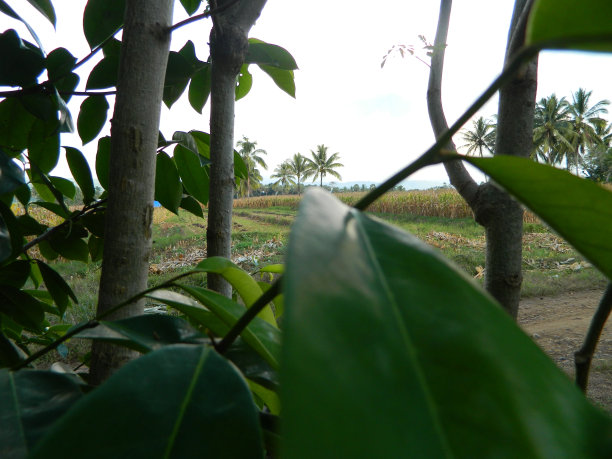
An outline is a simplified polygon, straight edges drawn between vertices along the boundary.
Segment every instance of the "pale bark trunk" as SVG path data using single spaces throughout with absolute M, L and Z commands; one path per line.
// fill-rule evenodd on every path
M 517 318 L 522 278 L 521 266 L 522 258 L 522 207 L 490 182 L 478 186 L 460 161 L 444 163 L 449 179 L 474 212 L 476 221 L 485 227 L 487 240 L 485 282 L 486 288 L 513 318 Z M 525 66 L 500 92 L 497 135 L 495 154 L 509 154 L 517 156 L 528 157 L 532 148 L 533 118 L 537 80 L 537 59 Z M 437 138 L 448 128 L 441 101 L 441 85 L 444 57 L 452 0 L 442 0 L 432 60 L 427 100 L 432 127 Z M 509 34 L 506 61 L 522 46 L 527 13 L 532 3 L 528 0 L 516 0 Z M 452 141 L 447 146 L 448 150 L 457 151 Z
M 234 188 L 234 164 L 233 160 L 234 142 L 234 110 L 236 77 L 244 61 L 248 46 L 248 33 L 264 7 L 266 0 L 241 0 L 227 9 L 213 16 L 213 27 L 210 37 L 211 61 L 211 108 L 210 123 L 211 143 L 210 148 L 211 164 L 210 190 L 207 235 L 207 256 L 221 256 L 227 258 L 231 258 L 231 245 L 232 211 Z M 220 276 L 210 274 L 208 278 L 208 287 L 228 297 L 231 297 L 231 286 Z M 210 2 L 214 9 L 222 6 L 230 0 Z M 247 184 L 247 196 L 250 195 L 250 184 Z
M 164 80 L 169 50 L 173 0 L 128 0 L 126 7 L 116 101 L 111 126 L 111 150 L 108 206 L 106 212 L 104 253 L 97 312 L 100 314 L 147 288 L 148 262 L 151 246 L 151 233 L 153 208 L 155 161 Z M 105 380 L 119 367 L 133 356 L 132 351 L 96 341 L 92 347 L 91 382 L 96 385 Z M 117 319 L 142 314 L 144 301 L 138 301 L 116 311 L 104 319 Z

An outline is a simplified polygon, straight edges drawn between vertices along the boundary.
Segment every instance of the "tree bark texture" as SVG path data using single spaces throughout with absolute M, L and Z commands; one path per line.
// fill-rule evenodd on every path
M 231 258 L 231 239 L 233 196 L 235 184 L 234 171 L 234 113 L 236 78 L 245 58 L 248 47 L 248 33 L 263 9 L 267 0 L 241 0 L 222 12 L 213 15 L 213 26 L 210 37 L 211 63 L 211 102 L 210 129 L 211 139 L 210 146 L 211 168 L 207 236 L 207 256 L 221 256 L 227 258 Z M 208 287 L 228 297 L 231 297 L 231 287 L 220 275 L 208 274 Z M 213 9 L 221 7 L 230 0 L 211 2 Z
M 173 0 L 127 0 L 115 105 L 111 128 L 111 150 L 108 203 L 106 212 L 104 253 L 97 312 L 101 314 L 147 288 L 148 264 L 151 247 L 151 241 L 156 155 L 164 80 L 169 51 Z M 95 342 L 92 348 L 91 383 L 98 384 L 108 378 L 113 372 L 134 355 L 130 350 L 100 342 Z M 144 299 L 115 311 L 105 319 L 120 319 L 143 313 Z
M 522 237 L 523 211 L 520 205 L 491 182 L 477 185 L 460 161 L 444 163 L 449 179 L 474 212 L 476 221 L 485 227 L 487 241 L 486 258 L 485 287 L 513 318 L 517 318 L 522 278 Z M 532 149 L 533 121 L 537 83 L 537 59 L 525 65 L 500 92 L 496 148 L 495 154 L 504 154 L 528 157 Z M 452 4 L 452 0 L 442 0 L 432 60 L 427 98 L 431 124 L 437 138 L 448 128 L 441 100 L 441 84 L 445 49 Z M 516 0 L 506 51 L 506 63 L 523 44 L 527 14 L 531 6 L 531 0 Z M 455 145 L 451 142 L 446 147 L 456 152 Z

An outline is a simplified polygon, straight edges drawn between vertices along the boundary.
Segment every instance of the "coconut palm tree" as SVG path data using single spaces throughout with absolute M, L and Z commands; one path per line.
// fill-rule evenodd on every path
M 328 157 L 327 154 L 328 147 L 322 144 L 317 146 L 315 153 L 311 149 L 312 159 L 306 158 L 309 168 L 313 177 L 313 182 L 320 177 L 320 185 L 322 188 L 322 180 L 325 175 L 329 174 L 341 180 L 340 174 L 334 170 L 339 167 L 343 167 L 343 164 L 335 162 L 339 160 L 339 153 L 335 153 Z
M 268 153 L 265 150 L 256 148 L 258 142 L 254 141 L 250 141 L 245 135 L 243 138 L 237 142 L 238 152 L 242 158 L 247 168 L 247 175 L 246 182 L 241 182 L 240 195 L 249 197 L 252 189 L 258 188 L 262 179 L 261 173 L 257 168 L 257 164 L 267 170 L 267 165 L 260 155 Z
M 567 101 L 563 96 L 560 100 L 554 93 L 552 95 L 541 99 L 536 103 L 534 117 L 534 155 L 536 160 L 541 160 L 545 163 L 550 164 L 560 163 L 568 152 L 572 151 L 573 147 L 568 137 L 571 137 L 571 126 L 568 119 L 569 109 Z
M 271 178 L 279 179 L 273 184 L 277 186 L 280 185 L 286 194 L 287 187 L 295 184 L 294 176 L 295 176 L 293 169 L 289 161 L 285 161 L 276 167 L 274 173 Z
M 495 138 L 495 125 L 483 117 L 481 117 L 474 121 L 473 122 L 473 130 L 464 129 L 462 133 L 462 139 L 467 143 L 460 147 L 463 148 L 467 148 L 467 154 L 469 155 L 477 152 L 480 157 L 483 157 L 485 150 L 492 154 L 494 150 Z
M 288 161 L 293 173 L 297 180 L 298 195 L 302 194 L 300 186 L 302 179 L 306 179 L 310 176 L 312 172 L 310 168 L 306 158 L 299 153 L 294 154 L 293 158 Z
M 589 107 L 589 100 L 593 91 L 587 91 L 580 87 L 572 96 L 572 101 L 568 106 L 568 113 L 573 133 L 572 139 L 573 149 L 573 154 L 572 161 L 575 165 L 576 169 L 576 175 L 578 175 L 580 159 L 584 155 L 587 148 L 595 146 L 600 141 L 595 130 L 595 125 L 605 122 L 599 115 L 608 113 L 607 107 L 611 102 L 605 99 L 597 102 L 593 105 Z

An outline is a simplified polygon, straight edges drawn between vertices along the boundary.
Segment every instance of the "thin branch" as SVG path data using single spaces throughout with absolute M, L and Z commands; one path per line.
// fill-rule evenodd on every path
M 65 95 L 74 96 L 105 96 L 116 95 L 116 91 L 83 91 L 65 92 L 63 91 L 59 94 L 63 96 Z
M 282 277 L 279 277 L 255 302 L 239 319 L 216 347 L 217 352 L 223 354 L 231 345 L 257 315 L 260 312 L 280 293 L 281 283 Z
M 593 317 L 582 347 L 574 354 L 576 372 L 575 379 L 576 383 L 583 393 L 587 392 L 589 372 L 593 356 L 601 334 L 612 309 L 612 282 L 607 288 Z
M 189 18 L 179 22 L 169 27 L 168 31 L 172 32 L 177 29 L 193 22 L 210 17 L 216 14 L 224 11 L 240 1 L 241 0 L 232 0 L 227 3 L 221 6 L 205 12 L 198 15 L 193 16 Z
M 87 206 L 82 209 L 75 215 L 37 237 L 23 246 L 20 253 L 26 253 L 28 250 L 42 241 L 48 239 L 55 234 L 65 227 L 70 225 L 87 214 L 96 212 L 100 206 L 106 203 L 106 199 L 103 199 L 96 202 Z

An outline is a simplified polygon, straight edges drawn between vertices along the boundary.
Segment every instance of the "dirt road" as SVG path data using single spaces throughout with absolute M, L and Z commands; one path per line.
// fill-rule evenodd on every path
M 523 328 L 534 340 L 556 363 L 561 368 L 573 378 L 574 372 L 574 362 L 573 355 L 581 346 L 592 316 L 604 292 L 591 290 L 555 297 L 531 298 L 521 301 L 519 313 L 519 323 Z M 604 406 L 608 411 L 612 412 L 612 325 L 608 321 L 597 348 L 590 374 L 588 396 L 597 404 Z

